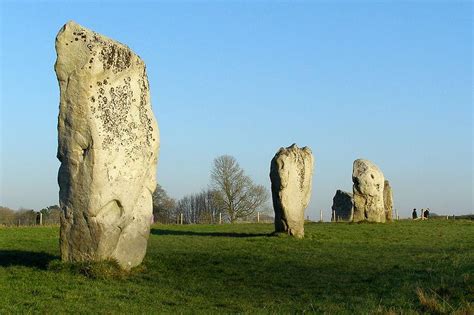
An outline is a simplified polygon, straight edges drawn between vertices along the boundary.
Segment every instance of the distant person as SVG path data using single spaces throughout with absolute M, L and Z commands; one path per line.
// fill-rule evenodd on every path
M 412 214 L 412 219 L 417 219 L 417 213 L 416 208 L 414 208 Z
M 429 208 L 427 208 L 424 212 L 423 216 L 424 214 L 424 218 L 428 219 L 429 215 Z

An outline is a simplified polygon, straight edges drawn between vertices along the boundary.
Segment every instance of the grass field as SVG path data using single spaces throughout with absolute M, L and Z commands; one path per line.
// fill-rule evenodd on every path
M 299 240 L 284 236 L 269 236 L 274 227 L 269 224 L 204 225 L 185 226 L 153 225 L 148 251 L 143 265 L 130 274 L 109 275 L 97 265 L 69 267 L 59 262 L 58 227 L 0 228 L 0 314 L 9 313 L 233 313 L 353 313 L 451 313 L 474 314 L 474 223 L 470 221 L 439 221 L 403 221 L 387 224 L 312 223 L 306 225 L 306 238 Z

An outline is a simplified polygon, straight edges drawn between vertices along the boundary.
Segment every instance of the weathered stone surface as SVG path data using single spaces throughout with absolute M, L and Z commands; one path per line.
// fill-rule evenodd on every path
M 156 185 L 156 167 L 158 156 L 159 140 L 158 127 L 151 108 L 148 82 L 144 62 L 126 46 L 85 28 L 73 22 L 68 22 L 59 32 L 56 38 L 57 58 L 55 68 L 60 88 L 60 110 L 58 120 L 58 158 L 61 162 L 58 176 L 60 205 L 62 211 L 60 235 L 61 258 L 66 261 L 78 261 L 114 259 L 126 270 L 140 264 L 145 254 L 152 215 L 152 193 Z
M 276 154 L 271 162 L 270 173 L 272 192 L 273 205 L 275 213 L 275 228 L 276 232 L 284 232 L 297 237 L 304 237 L 304 212 L 309 202 L 311 194 L 314 159 L 311 150 L 307 147 L 299 148 L 294 144 L 287 148 L 281 148 Z
M 332 209 L 335 213 L 336 220 L 348 221 L 352 221 L 353 201 L 353 194 L 351 193 L 340 190 L 337 190 L 335 195 L 333 198 L 333 202 Z
M 353 221 L 357 221 L 366 220 L 376 222 L 385 222 L 385 210 L 383 197 L 384 181 L 384 175 L 376 165 L 368 160 L 359 159 L 354 161 L 352 178 L 353 182 L 354 215 Z
M 384 189 L 383 196 L 384 200 L 385 216 L 387 221 L 391 221 L 393 220 L 392 215 L 393 217 L 392 211 L 393 213 L 393 196 L 392 189 L 388 180 L 384 180 Z

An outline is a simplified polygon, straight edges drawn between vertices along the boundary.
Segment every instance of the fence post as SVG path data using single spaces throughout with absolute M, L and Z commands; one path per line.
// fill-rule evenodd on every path
M 320 222 L 323 222 L 323 212 L 321 208 L 320 213 Z
M 336 221 L 336 217 L 335 210 L 333 210 L 332 213 L 332 221 L 335 222 Z
M 219 224 L 222 224 L 222 214 L 220 211 L 219 216 Z
M 180 223 L 182 226 L 183 222 L 183 213 L 181 213 L 180 216 Z
M 261 222 L 260 221 L 260 212 L 257 212 L 257 223 Z
M 446 215 L 446 220 L 449 220 L 448 215 Z
M 398 222 L 399 218 L 398 209 L 395 209 L 396 213 L 396 219 Z

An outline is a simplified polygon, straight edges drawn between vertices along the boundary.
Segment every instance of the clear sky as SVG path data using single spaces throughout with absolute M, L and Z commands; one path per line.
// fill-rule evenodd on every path
M 232 154 L 255 182 L 270 187 L 269 174 L 270 160 L 279 148 L 294 143 L 311 147 L 316 158 L 312 199 L 307 212 L 314 219 L 323 208 L 328 219 L 333 195 L 337 189 L 352 191 L 352 164 L 355 158 L 366 158 L 376 163 L 392 183 L 396 207 L 401 215 L 408 216 L 411 209 L 429 207 L 436 213 L 473 213 L 473 115 L 472 28 L 473 6 L 470 1 L 348 1 L 268 2 L 264 1 L 220 2 L 86 2 L 82 3 L 1 1 L 1 130 L 0 205 L 16 208 L 23 207 L 38 209 L 58 202 L 58 186 L 56 180 L 59 163 L 56 158 L 59 90 L 53 67 L 55 60 L 54 40 L 59 29 L 70 19 L 127 45 L 146 61 L 151 90 L 153 107 L 161 131 L 161 147 L 157 180 L 175 199 L 208 186 L 213 159 L 222 154 Z

